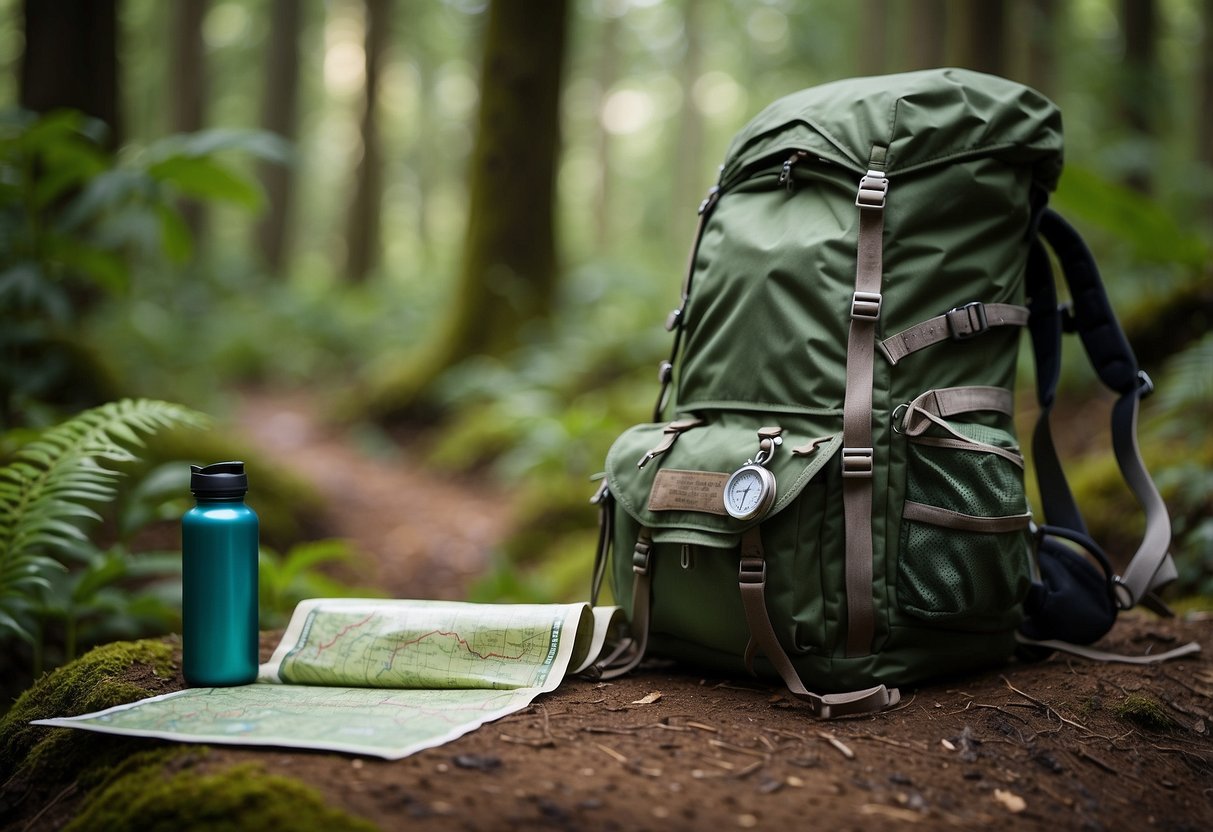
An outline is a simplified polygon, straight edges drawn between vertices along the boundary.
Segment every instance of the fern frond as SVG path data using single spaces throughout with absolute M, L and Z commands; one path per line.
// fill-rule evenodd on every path
M 142 436 L 176 426 L 201 427 L 208 421 L 204 415 L 174 403 L 143 399 L 125 399 L 91 409 L 45 431 L 17 451 L 12 462 L 0 468 L 0 614 L 9 606 L 5 600 L 29 594 L 32 588 L 45 585 L 48 572 L 61 565 L 48 555 L 87 538 L 78 521 L 98 519 L 97 513 L 85 504 L 109 502 L 116 494 L 113 483 L 121 474 L 101 464 L 135 461 L 138 457 L 129 448 L 143 446 Z

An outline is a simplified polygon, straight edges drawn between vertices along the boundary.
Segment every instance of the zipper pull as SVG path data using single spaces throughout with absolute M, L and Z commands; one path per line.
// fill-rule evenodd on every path
M 786 187 L 789 193 L 793 192 L 795 188 L 795 183 L 792 176 L 792 168 L 801 160 L 809 155 L 806 151 L 798 150 L 793 153 L 783 164 L 778 181 L 778 185 Z

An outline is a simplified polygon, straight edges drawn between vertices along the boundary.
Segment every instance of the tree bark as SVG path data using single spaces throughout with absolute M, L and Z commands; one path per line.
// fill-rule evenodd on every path
M 1006 22 L 1006 0 L 970 0 L 961 6 L 963 39 L 960 45 L 961 62 L 965 67 L 982 72 L 1003 76 L 1007 75 Z
M 1028 40 L 1026 78 L 1028 85 L 1047 95 L 1055 95 L 1058 90 L 1056 52 L 1058 43 L 1062 41 L 1060 30 L 1066 26 L 1065 15 L 1066 7 L 1052 0 L 1029 0 L 1027 7 L 1027 23 L 1026 28 Z
M 1199 85 L 1199 97 L 1197 113 L 1196 160 L 1206 165 L 1206 176 L 1213 176 L 1213 0 L 1202 0 L 1203 43 Z M 1213 219 L 1213 194 L 1206 197 L 1207 214 Z
M 352 282 L 363 282 L 380 261 L 380 243 L 382 155 L 378 124 L 378 97 L 380 78 L 388 46 L 391 21 L 392 0 L 365 0 L 366 10 L 365 61 L 365 100 L 360 129 L 362 150 L 354 175 L 354 192 L 351 202 L 346 230 L 346 278 Z
M 889 63 L 889 20 L 891 9 L 890 0 L 863 0 L 858 45 L 857 67 L 859 74 L 867 76 L 881 75 L 888 71 Z
M 298 119 L 299 45 L 302 22 L 302 3 L 298 0 L 273 0 L 270 13 L 270 37 L 266 60 L 266 80 L 263 93 L 261 127 L 293 143 L 297 136 Z M 268 270 L 275 275 L 282 275 L 287 261 L 292 198 L 294 190 L 294 172 L 291 166 L 279 163 L 264 162 L 259 167 L 259 173 L 267 198 L 266 212 L 257 229 L 257 244 Z
M 490 6 L 480 87 L 479 124 L 471 161 L 469 215 L 456 308 L 449 337 L 447 358 L 449 365 L 476 354 L 499 354 L 517 346 L 524 325 L 546 320 L 552 308 L 557 281 L 554 220 L 555 177 L 559 143 L 559 100 L 566 36 L 567 0 L 545 2 L 541 15 L 525 0 L 493 0 Z
M 1121 23 L 1124 40 L 1124 57 L 1121 83 L 1117 87 L 1120 92 L 1120 111 L 1121 121 L 1135 139 L 1143 143 L 1151 141 L 1155 134 L 1159 100 L 1164 91 L 1158 80 L 1157 32 L 1158 26 L 1157 8 L 1154 0 L 1121 0 Z M 1148 164 L 1142 164 L 1127 173 L 1125 181 L 1128 186 L 1142 193 L 1149 193 L 1152 187 Z
M 444 371 L 478 355 L 506 356 L 525 341 L 542 338 L 553 308 L 558 281 L 554 223 L 555 177 L 559 144 L 559 100 L 566 42 L 567 0 L 547 0 L 539 13 L 527 0 L 492 0 L 489 6 L 481 74 L 477 133 L 470 161 L 468 216 L 461 267 L 450 312 L 440 333 L 418 360 L 377 380 L 362 407 L 382 417 L 424 419 L 439 415 L 428 394 L 433 383 Z
M 908 68 L 914 70 L 938 67 L 944 63 L 947 50 L 948 11 L 946 0 L 913 0 L 909 7 L 909 35 Z
M 210 0 L 177 0 L 172 6 L 169 64 L 169 102 L 170 130 L 175 133 L 192 133 L 204 127 L 207 93 L 205 46 L 202 34 L 202 27 Z M 196 243 L 205 235 L 206 215 L 204 205 L 189 200 L 180 206 L 183 219 Z
M 38 112 L 47 112 L 59 108 L 73 108 L 102 121 L 110 127 L 106 144 L 111 150 L 119 147 L 124 136 L 119 91 L 117 0 L 25 0 L 23 4 L 25 45 L 20 65 L 19 98 L 21 107 Z

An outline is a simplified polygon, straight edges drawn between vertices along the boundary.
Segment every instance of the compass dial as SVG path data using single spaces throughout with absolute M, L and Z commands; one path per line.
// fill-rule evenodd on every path
M 726 511 L 735 518 L 742 520 L 752 519 L 766 512 L 774 501 L 775 495 L 775 477 L 766 469 L 757 465 L 747 465 L 735 472 L 726 482 L 724 490 L 724 500 Z

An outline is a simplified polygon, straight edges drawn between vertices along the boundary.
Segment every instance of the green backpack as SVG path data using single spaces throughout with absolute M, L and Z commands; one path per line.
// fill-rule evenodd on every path
M 672 360 L 663 363 L 655 422 L 632 427 L 612 444 L 598 496 L 604 522 L 591 593 L 595 603 L 605 574 L 631 622 L 632 636 L 601 669 L 611 676 L 633 668 L 647 652 L 726 672 L 745 670 L 781 680 L 820 716 L 877 711 L 898 702 L 896 686 L 1005 661 L 1026 641 L 1040 652 L 1066 642 L 1092 643 L 1107 631 L 1119 610 L 1153 598 L 1150 591 L 1174 578 L 1167 511 L 1141 462 L 1134 435 L 1138 402 L 1151 389 L 1113 315 L 1089 252 L 1070 226 L 1045 207 L 1062 169 L 1061 117 L 1056 105 L 1028 87 L 975 72 L 947 69 L 830 83 L 791 95 L 768 106 L 735 137 L 701 212 L 680 305 L 666 322 L 675 335 Z M 1147 514 L 1147 535 L 1128 569 L 1119 577 L 1087 533 L 1058 463 L 1048 429 L 1063 329 L 1078 332 L 1101 379 L 1120 396 L 1113 413 L 1114 444 L 1122 471 Z M 1030 329 L 1038 367 L 1039 420 L 1032 446 L 1045 517 L 1035 520 L 1025 497 L 1022 454 L 1012 419 L 1019 340 Z M 1062 268 L 1074 303 L 1059 308 L 1044 238 Z

